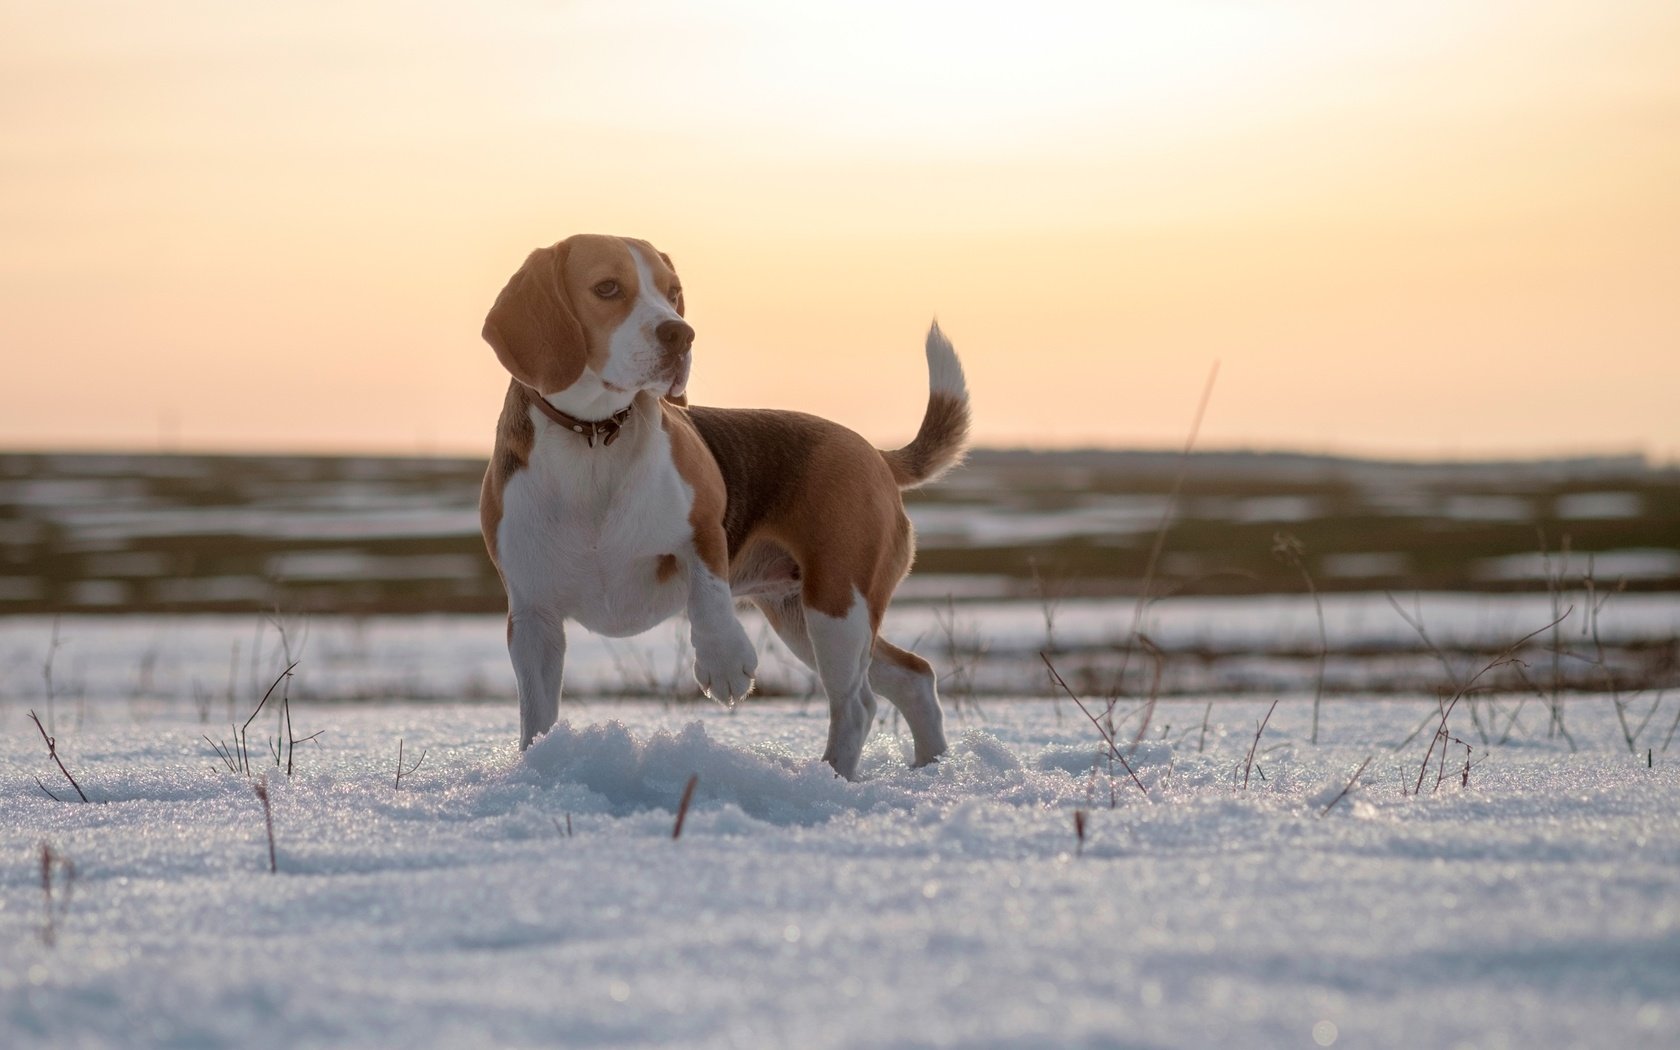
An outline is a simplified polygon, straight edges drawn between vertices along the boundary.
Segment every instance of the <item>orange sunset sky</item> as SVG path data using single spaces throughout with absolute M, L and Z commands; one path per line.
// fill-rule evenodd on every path
M 1376 3 L 1143 1 L 1025 4 L 726 0 L 706 3 L 118 2 L 0 2 L 0 447 L 485 453 L 506 380 L 478 332 L 495 294 L 529 249 L 584 230 L 644 236 L 675 257 L 698 334 L 692 396 L 699 403 L 799 408 L 842 420 L 883 445 L 912 433 L 926 392 L 920 338 L 936 313 L 965 358 L 984 444 L 1170 446 L 1182 443 L 1210 366 L 1221 368 L 1200 444 L 1418 457 L 1634 451 L 1680 461 L 1680 4 L 1670 0 Z

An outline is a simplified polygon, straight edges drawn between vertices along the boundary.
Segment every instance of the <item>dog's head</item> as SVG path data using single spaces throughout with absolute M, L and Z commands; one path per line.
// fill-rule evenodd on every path
M 532 253 L 503 289 L 485 320 L 483 336 L 515 379 L 547 396 L 584 384 L 619 394 L 647 390 L 680 402 L 686 391 L 694 330 L 684 319 L 683 293 L 670 258 L 642 240 L 596 235 L 577 235 Z

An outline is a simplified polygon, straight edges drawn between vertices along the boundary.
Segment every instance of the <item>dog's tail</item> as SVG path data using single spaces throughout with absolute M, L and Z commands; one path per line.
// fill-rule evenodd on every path
M 970 422 L 969 402 L 962 366 L 951 343 L 935 321 L 927 334 L 926 349 L 930 388 L 926 411 L 916 436 L 905 447 L 881 452 L 900 488 L 912 488 L 935 479 L 961 462 L 967 447 Z

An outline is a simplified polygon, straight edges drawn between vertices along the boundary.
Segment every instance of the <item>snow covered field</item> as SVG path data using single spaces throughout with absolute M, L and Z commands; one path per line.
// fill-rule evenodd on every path
M 286 649 L 301 662 L 291 695 L 300 701 L 508 699 L 515 695 L 502 614 L 291 618 L 284 643 L 274 621 L 264 616 L 207 614 L 178 616 L 0 616 L 0 697 L 46 709 L 45 656 L 54 652 L 54 692 L 60 713 L 110 702 L 205 710 L 213 724 L 241 718 L 285 662 Z M 1053 639 L 1048 637 L 1039 602 L 898 603 L 888 612 L 886 636 L 927 656 L 939 668 L 947 695 L 960 687 L 980 693 L 1041 695 L 1047 681 L 1036 652 L 1049 647 L 1071 681 L 1084 666 L 1099 672 L 1116 662 L 1116 648 L 1132 629 L 1133 601 L 1073 598 L 1054 605 Z M 1161 687 L 1167 693 L 1286 691 L 1312 687 L 1319 645 L 1315 604 L 1305 594 L 1243 597 L 1178 597 L 1152 604 L 1140 626 L 1170 657 Z M 1440 682 L 1442 668 L 1382 593 L 1323 595 L 1330 693 L 1428 691 Z M 566 681 L 569 695 L 622 694 L 674 698 L 695 696 L 686 624 L 674 621 L 634 639 L 605 639 L 574 628 L 568 634 Z M 1547 624 L 1555 616 L 1549 595 L 1427 593 L 1396 598 L 1467 674 L 1509 644 Z M 1597 640 L 1610 650 L 1644 646 L 1643 657 L 1657 661 L 1659 685 L 1676 677 L 1665 661 L 1680 637 L 1680 593 L 1618 594 L 1600 606 Z M 789 655 L 753 610 L 742 616 L 761 653 L 760 687 L 800 697 L 814 689 L 813 677 Z M 1586 598 L 1577 592 L 1559 599 L 1569 614 L 1558 627 L 1557 642 L 1588 654 Z M 1136 691 L 1147 690 L 1150 667 L 1141 657 L 1131 662 Z M 1561 671 L 1578 676 L 1587 664 L 1571 658 Z M 1632 666 L 1628 678 L 1643 682 L 1654 674 Z
M 15 697 L 0 708 L 0 1047 L 946 1047 L 1660 1047 L 1680 1044 L 1680 752 L 1661 748 L 1680 696 L 1664 700 L 1631 755 L 1607 700 L 1577 695 L 1565 708 L 1577 751 L 1549 735 L 1543 705 L 1530 701 L 1504 746 L 1485 747 L 1458 713 L 1450 728 L 1474 748 L 1467 787 L 1459 744 L 1410 797 L 1433 727 L 1406 743 L 1435 701 L 1351 700 L 1325 704 L 1320 745 L 1307 744 L 1311 700 L 1296 695 L 1277 706 L 1246 790 L 1241 769 L 1267 701 L 1164 702 L 1132 760 L 1148 795 L 1104 761 L 1097 733 L 1069 702 L 986 700 L 951 715 L 953 752 L 933 768 L 910 771 L 890 717 L 870 742 L 861 783 L 843 783 L 817 762 L 826 718 L 821 703 L 752 700 L 738 710 L 584 699 L 521 760 L 513 703 L 294 704 L 298 765 L 290 780 L 251 746 L 271 796 L 278 872 L 270 875 L 262 808 L 247 777 L 220 766 L 189 704 L 88 703 L 80 729 L 61 702 L 58 746 L 94 804 L 51 801 L 34 782 L 74 799 Z M 75 867 L 53 863 L 51 933 L 40 870 L 42 842 Z M 699 783 L 680 841 L 671 839 L 677 801 L 691 773 Z M 393 784 L 398 740 L 417 769 Z M 1374 754 L 1358 787 L 1335 800 L 1363 759 Z

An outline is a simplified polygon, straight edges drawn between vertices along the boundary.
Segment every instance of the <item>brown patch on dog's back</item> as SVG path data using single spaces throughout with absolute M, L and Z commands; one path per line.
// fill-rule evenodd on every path
M 889 464 L 865 439 L 843 426 L 815 416 L 789 411 L 692 408 L 685 413 L 715 459 L 728 495 L 722 518 L 731 558 L 757 538 L 768 539 L 785 549 L 797 563 L 803 604 L 833 618 L 845 616 L 859 592 L 868 604 L 872 625 L 877 627 L 891 593 L 908 569 L 913 551 L 909 524 Z
M 731 560 L 741 552 L 753 530 L 766 518 L 780 516 L 796 493 L 796 485 L 808 470 L 814 434 L 824 420 L 798 412 L 770 410 L 737 410 L 691 407 L 686 414 L 716 462 L 729 496 L 722 517 Z

